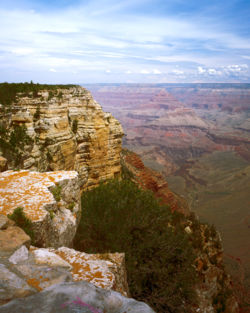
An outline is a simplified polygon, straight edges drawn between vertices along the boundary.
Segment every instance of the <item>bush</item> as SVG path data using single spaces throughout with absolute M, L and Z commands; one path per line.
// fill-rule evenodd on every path
M 10 134 L 6 129 L 2 136 L 1 132 L 0 145 L 0 149 L 3 153 L 4 157 L 5 157 L 10 161 L 14 161 L 15 166 L 19 166 L 21 165 L 23 160 L 22 158 L 25 151 L 25 145 L 31 145 L 33 142 L 32 138 L 27 134 L 27 129 L 25 125 L 15 125 Z
M 23 209 L 22 207 L 18 207 L 16 208 L 15 208 L 12 214 L 8 214 L 8 218 L 14 221 L 15 221 L 16 225 L 23 229 L 27 235 L 29 235 L 31 239 L 31 244 L 34 244 L 34 233 L 32 229 L 32 223 L 30 219 L 26 217 L 25 212 L 24 214 Z
M 196 275 L 193 265 L 194 259 L 194 252 L 188 240 L 188 235 L 180 228 L 167 226 L 172 224 L 173 216 L 168 207 L 160 205 L 158 201 L 151 192 L 139 189 L 135 184 L 127 180 L 121 181 L 114 180 L 100 186 L 93 190 L 86 192 L 82 195 L 82 214 L 81 219 L 74 242 L 74 248 L 86 252 L 92 253 L 125 252 L 129 286 L 132 297 L 148 303 L 158 312 L 189 312 L 190 305 L 196 296 L 193 288 Z
M 53 85 L 39 84 L 35 84 L 31 81 L 30 83 L 24 82 L 26 83 L 0 83 L 0 103 L 7 106 L 11 106 L 12 104 L 16 102 L 18 93 L 21 93 L 22 96 L 25 96 L 38 97 L 38 91 L 43 90 L 47 90 L 54 91 L 59 88 L 62 89 L 68 89 L 72 87 L 76 87 L 76 85 Z M 53 97 L 53 94 L 50 95 Z
M 39 105 L 36 109 L 35 113 L 34 114 L 34 120 L 36 121 L 40 119 L 40 113 L 41 115 L 40 107 Z
M 72 131 L 76 134 L 77 133 L 78 125 L 78 120 L 76 119 L 75 118 L 72 124 Z
M 50 190 L 53 195 L 54 198 L 58 203 L 61 199 L 61 194 L 62 186 L 61 186 L 58 184 L 56 184 L 54 188 L 53 186 Z

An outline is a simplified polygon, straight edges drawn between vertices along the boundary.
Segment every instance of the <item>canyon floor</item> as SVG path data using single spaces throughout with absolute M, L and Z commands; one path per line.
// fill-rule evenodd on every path
M 127 148 L 139 154 L 146 165 L 162 173 L 167 179 L 170 189 L 186 199 L 189 203 L 190 209 L 196 213 L 202 221 L 214 224 L 222 235 L 226 265 L 234 279 L 239 298 L 248 306 L 250 302 L 250 236 L 249 194 L 250 177 L 250 84 L 160 84 L 156 85 L 130 84 L 102 84 L 86 86 L 105 110 L 110 112 L 122 123 L 125 133 L 123 145 Z

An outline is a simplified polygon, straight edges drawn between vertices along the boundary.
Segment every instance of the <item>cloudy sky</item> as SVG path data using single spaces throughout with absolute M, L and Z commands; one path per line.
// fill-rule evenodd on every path
M 250 82 L 250 0 L 82 0 L 0 0 L 0 81 L 16 82 L 32 80 L 36 82 L 59 83 L 139 82 Z

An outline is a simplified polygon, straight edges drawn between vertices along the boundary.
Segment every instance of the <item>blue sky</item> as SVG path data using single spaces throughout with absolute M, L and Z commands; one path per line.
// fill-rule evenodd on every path
M 32 80 L 36 82 L 61 83 L 140 82 L 144 83 L 185 82 L 250 82 L 250 0 L 228 0 L 125 0 L 32 0 L 0 0 L 0 81 L 18 82 Z

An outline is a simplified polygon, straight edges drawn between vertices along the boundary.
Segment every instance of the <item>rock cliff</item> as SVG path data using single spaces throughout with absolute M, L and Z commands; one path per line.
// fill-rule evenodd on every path
M 123 133 L 120 123 L 108 113 L 104 113 L 99 105 L 87 90 L 78 86 L 50 91 L 45 89 L 34 93 L 17 93 L 15 102 L 8 106 L 0 105 L 1 139 L 0 149 L 8 161 L 8 169 L 20 168 L 39 171 L 76 170 L 79 174 L 80 188 L 84 189 L 96 186 L 101 181 L 120 175 L 120 162 L 121 140 Z

